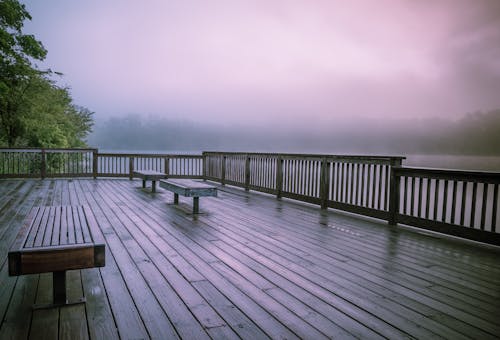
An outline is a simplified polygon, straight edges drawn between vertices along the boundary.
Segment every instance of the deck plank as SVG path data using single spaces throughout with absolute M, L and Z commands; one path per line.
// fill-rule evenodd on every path
M 453 241 L 425 232 L 417 233 L 404 228 L 390 227 L 378 221 L 329 210 L 325 212 L 315 206 L 218 185 L 219 197 L 204 200 L 202 215 L 194 216 L 171 204 L 171 194 L 160 188 L 155 195 L 137 188 L 138 180 L 96 179 L 46 179 L 42 180 L 0 180 L 0 338 L 89 338 L 93 339 L 148 338 L 226 338 L 230 339 L 311 338 L 469 338 L 494 339 L 500 334 L 500 251 L 492 247 L 480 247 L 467 242 Z M 49 301 L 52 295 L 50 274 L 8 277 L 6 254 L 26 216 L 33 206 L 63 205 L 68 207 L 67 214 L 40 216 L 40 222 L 52 224 L 58 218 L 79 218 L 70 205 L 83 205 L 93 212 L 89 224 L 96 239 L 106 244 L 106 267 L 67 272 L 69 298 L 85 295 L 87 304 L 32 313 L 31 304 Z M 32 235 L 36 244 L 48 241 L 51 235 Z M 51 237 L 64 232 L 56 222 Z M 71 236 L 79 240 L 89 236 L 80 234 Z
M 429 299 L 426 301 L 431 301 L 428 306 L 422 304 L 418 301 L 422 296 L 396 286 L 397 290 L 389 284 L 386 285 L 392 289 L 387 289 L 385 283 L 380 281 L 375 284 L 368 281 L 362 285 L 377 293 L 384 293 L 384 296 L 390 296 L 392 300 L 396 300 L 400 304 L 417 311 L 423 315 L 431 316 L 432 315 L 439 315 L 439 312 L 429 306 L 436 307 L 437 303 L 435 303 Z M 339 267 L 337 271 L 330 261 L 321 268 L 310 263 L 306 263 L 308 268 L 316 268 L 315 272 L 320 274 L 324 277 L 331 277 L 336 274 L 337 280 L 341 286 L 355 286 L 350 282 L 358 282 L 370 275 L 365 274 L 359 277 L 347 274 L 349 270 L 348 265 L 342 262 L 338 262 Z M 444 306 L 443 309 L 451 315 L 464 317 L 466 322 L 474 323 L 483 321 L 469 315 L 465 315 L 461 311 Z M 268 250 L 261 250 L 266 258 L 273 258 L 276 254 L 276 247 L 273 246 L 274 254 Z M 301 262 L 301 258 L 295 256 L 292 260 L 291 264 L 284 263 L 289 268 Z M 233 239 L 226 239 L 229 245 L 238 242 L 238 234 L 232 234 Z M 452 329 L 459 326 L 453 318 L 448 321 L 449 328 Z M 253 250 L 263 249 L 261 246 L 255 243 L 246 243 Z M 446 324 L 446 317 L 440 317 L 440 323 L 433 325 L 441 330 L 441 323 Z M 226 224 L 223 226 L 229 230 L 225 233 L 231 233 L 231 229 L 236 226 Z M 239 244 L 238 249 L 246 249 L 245 244 Z M 318 258 L 314 260 L 315 264 L 322 263 L 321 259 Z M 459 336 L 449 330 L 449 336 Z M 250 254 L 250 258 L 255 258 L 259 255 L 254 254 Z M 412 316 L 412 312 L 407 311 L 403 314 Z M 387 305 L 389 301 L 383 299 L 382 304 Z M 400 307 L 392 305 L 393 309 L 397 310 Z M 280 252 L 280 255 L 292 254 L 290 253 Z M 413 318 L 419 318 L 419 315 L 413 315 Z M 323 268 L 331 267 L 327 271 Z M 312 277 L 308 273 L 305 277 Z M 484 327 L 489 327 L 485 323 Z M 253 238 L 258 236 L 255 234 Z M 415 297 L 415 300 L 410 299 Z M 241 239 L 246 240 L 246 238 Z M 489 330 L 494 331 L 494 329 Z
M 53 309 L 44 310 L 42 309 L 33 311 L 29 339 L 57 339 L 59 335 L 59 310 L 55 308 Z M 35 304 L 48 304 L 52 302 L 52 275 L 49 273 L 40 274 L 40 275 Z

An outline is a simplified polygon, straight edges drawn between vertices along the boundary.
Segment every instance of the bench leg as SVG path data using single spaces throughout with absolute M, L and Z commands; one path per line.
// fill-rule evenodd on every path
M 67 303 L 66 292 L 66 271 L 60 271 L 56 272 L 53 272 L 53 301 L 54 305 L 62 305 Z
M 152 180 L 152 192 L 155 193 L 156 191 L 156 180 Z
M 145 188 L 146 186 L 146 181 L 144 178 L 142 181 L 142 187 Z
M 193 197 L 193 214 L 198 214 L 199 212 L 199 197 Z
M 176 193 L 174 193 L 174 204 L 178 204 L 179 202 L 179 195 Z
M 34 305 L 33 308 L 34 310 L 43 309 L 54 308 L 77 304 L 83 303 L 87 302 L 86 301 L 85 297 L 72 301 L 68 302 L 66 294 L 66 271 L 57 271 L 53 273 L 53 302 L 50 304 L 44 304 Z

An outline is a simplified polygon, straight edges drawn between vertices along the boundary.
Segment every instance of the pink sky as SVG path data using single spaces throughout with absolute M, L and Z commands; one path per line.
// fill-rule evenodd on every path
M 96 112 L 96 118 L 137 113 L 199 121 L 252 123 L 284 121 L 288 124 L 330 124 L 338 119 L 399 117 L 403 119 L 418 117 L 458 117 L 468 112 L 500 108 L 500 0 L 379 0 L 375 1 L 305 0 L 233 0 L 191 1 L 187 0 L 153 1 L 95 0 L 83 1 L 45 0 L 41 1 L 23 1 L 34 19 L 26 25 L 26 31 L 34 33 L 50 52 L 44 66 L 64 73 L 63 83 L 70 86 L 76 102 Z

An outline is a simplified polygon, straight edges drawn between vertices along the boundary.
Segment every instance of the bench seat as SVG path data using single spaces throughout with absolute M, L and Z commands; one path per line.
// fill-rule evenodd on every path
M 105 246 L 103 241 L 97 242 L 89 225 L 95 218 L 91 210 L 85 206 L 45 206 L 41 207 L 34 207 L 29 214 L 19 232 L 8 254 L 9 276 L 15 276 L 53 272 L 53 304 L 37 306 L 34 308 L 45 308 L 85 302 L 85 297 L 69 303 L 66 298 L 66 271 L 105 266 Z
M 188 179 L 169 179 L 167 180 L 160 180 L 160 187 L 165 189 L 174 193 L 174 204 L 178 204 L 178 199 L 179 195 L 186 197 L 193 197 L 193 214 L 199 214 L 199 197 L 210 197 L 208 196 L 217 197 L 217 189 L 215 186 L 211 185 L 201 182 Z
M 156 171 L 150 170 L 137 170 L 133 171 L 133 177 L 141 178 L 142 180 L 142 187 L 145 188 L 146 186 L 146 181 L 151 180 L 152 182 L 152 193 L 156 192 L 156 181 L 159 180 L 163 179 L 167 177 L 164 173 Z

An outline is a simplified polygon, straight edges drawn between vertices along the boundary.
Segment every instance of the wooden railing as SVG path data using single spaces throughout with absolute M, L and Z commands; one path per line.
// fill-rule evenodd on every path
M 395 166 L 400 166 L 404 157 L 315 155 L 240 153 L 203 152 L 205 161 L 204 178 L 222 183 L 276 195 L 278 198 L 285 197 L 320 205 L 324 208 L 330 207 L 388 220 L 390 176 L 390 167 Z
M 31 178 L 62 177 L 91 177 L 95 175 L 95 171 L 97 158 L 97 149 L 0 149 L 0 178 L 12 178 L 16 177 Z
M 250 153 L 205 152 L 201 155 L 137 154 L 99 153 L 97 149 L 0 149 L 0 178 L 93 177 L 127 177 L 131 179 L 133 170 L 154 170 L 162 172 L 171 178 L 193 178 L 204 179 L 266 193 L 320 205 L 324 210 L 328 207 L 386 220 L 391 224 L 404 224 L 493 244 L 500 245 L 499 187 L 500 183 L 500 173 L 426 169 L 401 167 L 404 157 Z
M 203 178 L 203 157 L 199 155 L 135 154 L 99 153 L 97 149 L 0 149 L 0 178 L 36 178 L 59 177 L 131 177 L 134 170 L 141 170 L 145 169 L 163 172 L 170 178 Z
M 152 170 L 164 173 L 171 178 L 203 178 L 203 157 L 200 155 L 180 155 L 158 154 L 128 154 L 106 153 L 98 153 L 98 160 L 97 177 L 127 177 L 131 178 L 134 170 Z
M 500 245 L 500 235 L 499 231 L 500 217 L 498 213 L 499 207 L 499 197 L 500 173 L 431 169 L 400 167 L 394 167 L 391 176 L 393 182 L 389 223 L 394 224 L 400 223 L 488 243 Z

